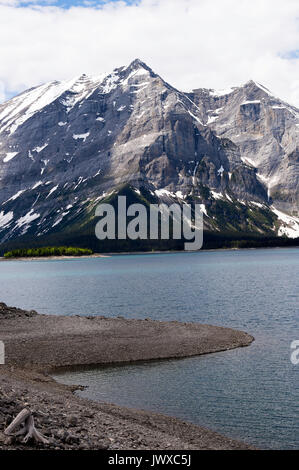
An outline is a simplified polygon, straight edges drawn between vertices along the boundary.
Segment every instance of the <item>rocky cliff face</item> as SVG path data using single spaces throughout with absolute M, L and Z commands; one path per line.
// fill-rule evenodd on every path
M 137 198 L 148 195 L 156 201 L 191 200 L 201 203 L 205 216 L 205 225 L 207 230 L 280 234 L 299 236 L 298 208 L 299 204 L 299 155 L 298 151 L 299 111 L 271 95 L 269 91 L 252 81 L 239 88 L 219 92 L 203 89 L 196 90 L 192 93 L 183 93 L 172 87 L 138 59 L 126 67 L 119 68 L 109 74 L 91 78 L 84 75 L 68 82 L 51 82 L 27 91 L 0 106 L 0 239 L 2 243 L 26 237 L 45 239 L 51 234 L 78 231 L 92 219 L 95 206 L 125 184 L 129 184 Z
M 254 81 L 250 81 L 243 86 L 217 93 L 212 90 L 195 90 L 191 97 L 203 111 L 203 121 L 221 138 L 227 138 L 237 146 L 241 160 L 250 167 L 256 169 L 256 173 L 259 180 L 267 190 L 268 202 L 272 202 L 280 209 L 294 214 L 298 214 L 299 198 L 298 174 L 299 168 L 298 164 L 299 128 L 299 113 L 298 109 L 273 96 L 270 91 Z

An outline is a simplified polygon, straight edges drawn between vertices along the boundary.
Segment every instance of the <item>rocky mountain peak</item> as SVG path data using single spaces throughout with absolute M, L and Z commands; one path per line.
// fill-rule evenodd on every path
M 263 99 L 274 99 L 274 96 L 271 91 L 259 83 L 253 80 L 250 80 L 247 82 L 242 86 L 239 88 L 249 97 L 247 98 L 252 98 L 257 97 Z
M 128 65 L 94 77 L 83 74 L 67 81 L 53 81 L 27 91 L 0 106 L 0 238 L 2 242 L 30 235 L 38 239 L 62 232 L 90 220 L 96 203 L 124 184 L 128 184 L 154 198 L 184 201 L 189 200 L 200 202 L 205 209 L 205 223 L 211 231 L 233 230 L 278 233 L 279 225 L 274 223 L 280 213 L 287 213 L 286 217 L 296 217 L 299 205 L 298 177 L 299 110 L 274 97 L 266 88 L 251 80 L 242 86 L 221 90 L 197 89 L 190 93 L 181 92 L 167 83 L 140 59 L 136 59 Z M 298 232 L 286 229 L 283 233 L 293 234 Z
M 143 61 L 137 58 L 136 58 L 129 64 L 128 68 L 132 69 L 130 70 L 136 69 L 143 68 L 147 70 L 151 70 Z

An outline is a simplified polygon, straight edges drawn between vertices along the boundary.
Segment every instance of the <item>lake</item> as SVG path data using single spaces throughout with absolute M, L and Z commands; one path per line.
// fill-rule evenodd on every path
M 87 315 L 124 316 L 128 318 L 149 318 L 163 320 L 195 321 L 245 330 L 255 337 L 255 342 L 247 348 L 179 360 L 169 360 L 67 372 L 56 376 L 58 380 L 68 383 L 88 385 L 86 390 L 78 392 L 81 396 L 126 406 L 162 412 L 204 426 L 263 448 L 295 449 L 299 447 L 299 398 L 298 383 L 299 365 L 293 365 L 290 360 L 292 340 L 299 340 L 298 322 L 299 298 L 299 248 L 163 254 L 119 255 L 108 258 L 32 261 L 16 261 L 0 262 L 0 300 L 10 305 L 55 315 Z

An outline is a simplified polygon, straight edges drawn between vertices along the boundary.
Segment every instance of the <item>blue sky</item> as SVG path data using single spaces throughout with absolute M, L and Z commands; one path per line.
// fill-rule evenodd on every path
M 37 1 L 32 0 L 24 1 L 19 3 L 18 7 L 28 7 L 32 5 L 44 6 L 47 5 L 54 5 L 59 8 L 68 9 L 75 6 L 75 7 L 79 6 L 87 8 L 92 7 L 96 8 L 100 8 L 110 3 L 116 3 L 120 1 L 120 0 L 45 0 Z M 138 4 L 139 0 L 121 0 L 125 3 L 129 5 L 132 4 Z
M 283 58 L 289 60 L 295 60 L 299 58 L 299 49 L 295 49 L 297 50 L 292 50 L 288 51 L 283 54 L 282 55 Z
M 81 74 L 96 75 L 111 71 L 116 67 L 128 64 L 138 57 L 174 86 L 185 91 L 200 87 L 215 88 L 225 88 L 242 84 L 251 79 L 263 84 L 277 95 L 299 106 L 299 0 L 109 0 L 22 0 L 0 0 L 0 102 L 30 87 L 52 80 L 65 80 Z

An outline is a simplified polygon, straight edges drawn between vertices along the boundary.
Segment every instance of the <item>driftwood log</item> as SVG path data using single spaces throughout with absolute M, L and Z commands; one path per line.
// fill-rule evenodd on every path
M 44 444 L 48 444 L 49 442 L 46 437 L 37 430 L 34 423 L 34 418 L 30 410 L 25 408 L 21 411 L 6 429 L 5 428 L 4 434 L 8 436 L 13 436 L 15 437 L 24 435 L 23 442 L 26 443 L 31 439 L 37 442 L 40 442 Z

